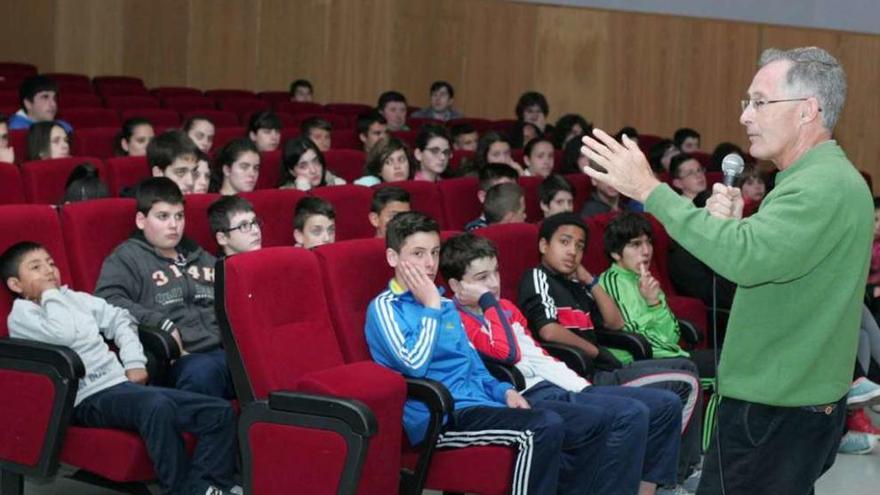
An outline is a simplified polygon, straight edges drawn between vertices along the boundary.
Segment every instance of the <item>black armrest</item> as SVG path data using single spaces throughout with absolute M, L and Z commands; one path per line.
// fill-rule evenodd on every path
M 481 355 L 483 363 L 491 375 L 498 380 L 510 383 L 513 385 L 516 390 L 523 390 L 525 387 L 525 379 L 520 371 L 515 366 L 502 363 L 494 360 L 485 356 Z
M 418 379 L 405 377 L 408 397 L 423 403 L 428 407 L 430 414 L 429 421 L 424 438 L 421 443 L 422 450 L 414 470 L 401 469 L 401 487 L 400 494 L 405 495 L 418 495 L 422 493 L 428 470 L 436 445 L 437 440 L 443 428 L 444 418 L 454 410 L 454 400 L 446 387 L 438 381 L 427 379 Z
M 702 335 L 692 323 L 686 320 L 680 319 L 679 318 L 678 323 L 680 334 L 683 340 L 690 345 L 694 345 L 700 342 Z
M 632 354 L 634 360 L 643 360 L 652 358 L 652 350 L 650 345 L 645 337 L 636 333 L 616 330 L 596 330 L 595 334 L 597 338 L 597 343 L 605 347 L 610 347 L 624 350 Z
M 541 345 L 550 355 L 559 360 L 575 372 L 584 377 L 588 377 L 592 376 L 594 369 L 592 359 L 589 358 L 585 352 L 576 347 L 558 343 L 552 343 L 544 342 Z
M 299 392 L 284 391 L 270 393 L 268 401 L 270 409 L 316 416 L 331 417 L 343 421 L 356 434 L 369 437 L 378 431 L 378 424 L 375 416 L 365 404 L 355 399 L 350 399 Z
M 85 375 L 84 365 L 78 355 L 72 350 L 66 347 L 17 338 L 0 339 L 0 358 L 6 358 L 14 360 L 29 361 L 50 365 L 56 370 L 61 377 L 73 380 L 77 380 Z
M 158 359 L 166 361 L 171 361 L 180 357 L 180 349 L 175 339 L 167 332 L 145 325 L 138 325 L 138 334 L 141 342 L 145 350 L 153 355 Z

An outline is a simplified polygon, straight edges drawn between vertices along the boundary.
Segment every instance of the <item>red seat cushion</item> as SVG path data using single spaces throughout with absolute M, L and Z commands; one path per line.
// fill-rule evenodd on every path
M 447 492 L 476 493 L 488 495 L 504 495 L 510 493 L 511 479 L 515 457 L 515 449 L 499 446 L 482 446 L 459 449 L 444 449 L 435 451 L 424 488 Z M 407 448 L 402 455 L 404 465 L 411 469 L 415 467 L 418 457 L 418 450 Z
M 125 156 L 119 157 L 108 158 L 105 162 L 107 172 L 106 179 L 109 188 L 112 195 L 119 195 L 124 189 L 133 187 L 142 180 L 151 176 L 150 168 L 145 156 L 139 157 L 132 157 Z
M 336 241 L 349 239 L 368 238 L 375 236 L 375 229 L 370 223 L 368 217 L 371 206 L 373 190 L 367 187 L 356 185 L 344 185 L 340 186 L 330 186 L 316 188 L 311 191 L 312 195 L 323 198 L 333 205 L 336 216 Z
M 185 197 L 185 235 L 197 243 L 208 253 L 216 253 L 218 249 L 215 238 L 210 229 L 207 215 L 207 211 L 211 204 L 221 196 L 215 193 L 206 193 L 204 194 L 190 194 Z
M 389 184 L 385 183 L 376 187 L 383 187 L 392 186 L 399 187 L 409 192 L 411 209 L 425 214 L 436 220 L 440 226 L 442 231 L 445 226 L 445 219 L 442 206 L 442 200 L 439 189 L 437 184 L 432 182 L 411 180 L 412 181 L 401 181 Z
M 94 156 L 103 159 L 113 157 L 115 153 L 116 141 L 116 137 L 120 135 L 120 129 L 115 127 L 97 127 L 77 130 L 73 142 L 73 154 L 80 156 Z M 103 181 L 107 182 L 107 177 L 102 177 Z
M 176 110 L 155 108 L 127 108 L 120 111 L 120 116 L 123 121 L 133 118 L 143 118 L 147 120 L 156 128 L 159 133 L 158 129 L 170 127 L 178 127 L 181 122 L 179 113 Z
M 15 165 L 10 163 L 0 162 L 0 204 L 20 204 L 25 202 L 24 194 L 20 175 L 19 168 Z
M 79 129 L 89 127 L 119 127 L 121 124 L 116 111 L 111 109 L 103 108 L 80 108 L 66 109 L 62 108 L 60 112 L 60 118 L 70 123 L 74 129 Z
M 242 196 L 251 202 L 258 217 L 262 218 L 264 222 L 262 229 L 262 247 L 290 246 L 294 245 L 293 230 L 294 209 L 297 202 L 307 194 L 294 189 L 264 189 L 248 193 L 243 193 Z
M 538 237 L 539 230 L 537 225 L 526 223 L 517 223 L 515 224 L 498 224 L 475 230 L 474 233 L 492 240 L 498 251 L 498 260 L 501 279 L 501 296 L 512 301 L 517 301 L 518 287 L 524 273 L 540 264 L 540 255 L 538 251 Z
M 256 189 L 269 189 L 277 187 L 280 174 L 282 151 L 281 149 L 273 151 L 260 153 L 261 160 L 259 174 L 256 186 Z
M 136 109 L 159 108 L 159 100 L 152 96 L 109 96 L 105 98 L 105 103 L 108 108 L 115 109 L 119 111 L 127 109 Z
M 468 177 L 462 178 L 443 180 L 439 183 L 446 219 L 446 225 L 448 229 L 463 229 L 467 223 L 479 217 L 482 213 L 482 206 L 477 197 L 477 192 L 479 188 L 479 181 L 475 178 Z
M 72 287 L 78 290 L 93 293 L 105 258 L 136 229 L 135 223 L 136 207 L 134 199 L 122 198 L 109 198 L 97 200 L 73 203 L 64 206 L 61 211 L 61 220 L 65 245 L 71 264 L 70 274 L 73 281 Z
M 31 203 L 52 204 L 59 204 L 65 193 L 65 184 L 70 174 L 77 165 L 87 162 L 93 164 L 98 170 L 101 177 L 105 177 L 104 166 L 100 159 L 93 157 L 82 156 L 76 157 L 31 161 L 23 164 L 21 169 L 22 181 L 26 199 Z

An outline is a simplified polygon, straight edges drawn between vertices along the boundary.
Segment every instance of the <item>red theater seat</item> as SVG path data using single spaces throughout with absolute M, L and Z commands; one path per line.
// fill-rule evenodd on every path
M 540 208 L 538 192 L 538 187 L 544 179 L 543 177 L 529 177 L 523 176 L 518 179 L 518 183 L 521 187 L 523 191 L 526 206 L 527 222 L 540 222 L 543 218 L 543 213 Z
M 246 198 L 253 204 L 255 212 L 264 222 L 262 229 L 262 247 L 290 246 L 294 245 L 293 228 L 294 209 L 296 204 L 306 193 L 293 189 L 265 189 L 248 193 L 243 193 L 242 197 Z
M 320 114 L 327 111 L 324 106 L 317 103 L 307 102 L 284 101 L 275 103 L 274 109 L 277 111 L 287 113 L 293 115 L 306 113 L 311 114 Z
M 237 394 L 243 405 L 240 427 L 243 457 L 244 492 L 265 495 L 300 493 L 321 494 L 350 493 L 385 495 L 398 492 L 402 412 L 406 391 L 405 383 L 400 376 L 372 362 L 345 363 L 333 332 L 320 271 L 314 253 L 303 248 L 270 248 L 226 258 L 218 268 L 216 283 L 218 318 Z
M 95 95 L 95 90 L 93 86 L 90 82 L 70 81 L 66 82 L 58 82 L 59 94 L 64 95 L 84 94 Z
M 369 222 L 368 216 L 371 208 L 373 189 L 362 186 L 350 185 L 320 187 L 312 190 L 311 195 L 323 198 L 333 205 L 336 216 L 336 241 L 349 239 L 368 238 L 375 236 L 375 229 Z
M 345 116 L 329 113 L 299 113 L 285 112 L 292 115 L 292 122 L 294 126 L 299 127 L 304 120 L 314 117 L 319 117 L 329 122 L 333 128 L 338 130 L 351 128 L 352 126 L 349 120 Z M 279 108 L 278 111 L 284 111 Z
M 162 128 L 175 127 L 181 126 L 180 116 L 178 112 L 170 109 L 150 108 L 130 108 L 121 111 L 120 114 L 122 121 L 137 117 L 146 119 L 154 126 L 156 134 L 160 133 Z
M 289 92 L 285 91 L 265 91 L 257 93 L 257 97 L 269 102 L 274 107 L 275 104 L 289 101 L 290 96 Z
M 75 156 L 93 156 L 103 159 L 113 157 L 115 153 L 116 138 L 120 133 L 120 129 L 116 127 L 96 127 L 94 128 L 85 128 L 76 131 L 72 151 Z
M 77 108 L 103 108 L 102 98 L 94 94 L 87 93 L 77 94 L 69 94 L 62 91 L 58 98 L 58 104 L 59 108 L 67 110 Z
M 158 99 L 152 96 L 108 96 L 104 98 L 106 107 L 120 111 L 128 109 L 144 109 L 151 108 L 158 109 L 160 106 Z
M 206 118 L 212 122 L 216 128 L 227 127 L 235 127 L 239 125 L 239 123 L 237 115 L 231 112 L 216 110 L 201 109 L 199 110 L 195 110 L 182 112 L 182 120 L 185 120 L 191 117 L 197 116 Z
M 537 266 L 540 262 L 540 255 L 538 251 L 538 235 L 539 227 L 535 224 L 523 223 L 515 224 L 498 224 L 475 230 L 475 234 L 492 240 L 498 251 L 498 259 L 501 278 L 501 297 L 517 302 L 518 287 L 524 273 L 528 270 Z
M 219 126 L 215 128 L 215 133 L 212 150 L 218 150 L 230 141 L 247 136 L 246 128 L 235 125 L 237 126 L 225 126 L 221 127 Z M 196 113 L 193 115 L 200 115 L 202 114 Z
M 66 250 L 70 260 L 72 281 L 74 289 L 93 293 L 104 261 L 119 244 L 126 240 L 135 229 L 136 204 L 134 199 L 124 198 L 110 198 L 104 199 L 72 203 L 63 206 L 61 210 L 61 222 Z
M 270 102 L 261 99 L 252 97 L 253 98 L 230 98 L 218 100 L 218 107 L 223 110 L 234 113 L 239 116 L 240 121 L 243 125 L 247 125 L 248 119 L 252 113 L 270 109 Z
M 477 197 L 477 193 L 480 184 L 476 178 L 467 177 L 443 180 L 438 183 L 442 199 L 447 228 L 455 230 L 464 228 L 467 223 L 482 215 L 482 206 Z
M 411 209 L 425 214 L 436 220 L 440 226 L 442 231 L 445 227 L 445 220 L 442 205 L 442 200 L 438 185 L 432 182 L 411 180 L 391 183 L 384 183 L 376 187 L 381 187 L 394 186 L 399 187 L 409 192 Z
M 50 78 L 57 83 L 81 83 L 90 84 L 90 80 L 89 77 L 83 74 L 73 73 L 50 72 L 48 73 L 43 73 L 42 75 Z
M 185 196 L 185 235 L 197 243 L 208 253 L 216 253 L 218 249 L 214 235 L 211 232 L 207 215 L 207 211 L 210 205 L 221 196 L 215 193 L 206 193 L 204 194 L 189 194 Z
M 327 168 L 336 175 L 344 179 L 348 182 L 352 182 L 363 175 L 366 158 L 366 154 L 362 151 L 345 149 L 332 149 L 323 153 Z
M 446 123 L 450 130 L 453 126 L 461 124 L 468 124 L 472 126 L 481 134 L 493 129 L 493 124 L 491 120 L 478 118 L 460 118 L 456 119 L 452 119 Z
M 471 151 L 463 150 L 454 150 L 451 158 L 449 166 L 451 171 L 454 171 L 461 167 L 463 161 L 468 160 L 473 160 L 475 156 L 475 152 Z
M 280 175 L 280 168 L 282 153 L 281 149 L 274 151 L 260 153 L 261 158 L 259 175 L 257 180 L 256 189 L 269 189 L 277 187 Z
M 325 112 L 333 113 L 341 115 L 358 117 L 357 116 L 371 111 L 374 107 L 365 104 L 353 103 L 331 103 L 324 105 Z
M 151 173 L 145 156 L 137 157 L 122 156 L 105 159 L 106 181 L 111 194 L 115 196 L 119 195 L 124 189 L 133 187 L 142 180 L 151 176 Z
M 215 105 L 213 100 L 204 96 L 198 95 L 182 95 L 178 96 L 168 96 L 162 98 L 162 106 L 179 112 L 184 113 L 201 110 L 215 110 Z
M 211 90 L 205 91 L 205 96 L 216 100 L 229 99 L 252 98 L 256 98 L 256 94 L 252 91 L 240 89 L 215 89 Z
M 38 74 L 38 70 L 37 66 L 28 63 L 12 62 L 0 62 L 0 75 L 5 76 L 12 76 L 25 77 Z
M 84 128 L 95 127 L 119 127 L 121 123 L 115 110 L 104 108 L 75 108 L 71 109 L 62 109 L 60 113 L 60 118 L 70 123 L 75 130 Z
M 587 175 L 580 173 L 574 174 L 565 174 L 564 177 L 570 183 L 574 189 L 574 212 L 579 213 L 583 205 L 589 198 L 592 192 L 592 188 L 591 179 Z
M 27 201 L 31 203 L 42 204 L 58 204 L 64 196 L 67 178 L 75 167 L 82 163 L 88 162 L 96 166 L 101 176 L 105 176 L 103 161 L 94 157 L 72 157 L 65 158 L 31 161 L 23 164 L 21 170 L 23 187 Z
M 25 203 L 25 201 L 20 174 L 19 167 L 11 163 L 0 162 L 0 205 L 13 204 L 20 204 Z
M 203 97 L 203 92 L 199 89 L 189 87 L 169 86 L 164 87 L 159 87 L 151 89 L 149 92 L 158 98 L 163 99 L 173 97 Z
M 15 90 L 9 89 L 11 90 L 6 90 L 0 91 L 0 106 L 7 107 L 17 107 L 20 102 L 18 92 Z
M 415 141 L 418 135 L 418 131 L 412 130 L 414 131 L 394 131 L 389 134 L 401 140 L 412 150 L 415 145 Z
M 320 261 L 326 294 L 325 299 L 334 303 L 329 306 L 334 329 L 346 362 L 353 363 L 371 360 L 364 334 L 365 315 L 369 302 L 385 288 L 393 273 L 386 260 L 384 240 L 378 239 L 360 239 L 321 246 L 314 251 Z M 406 469 L 402 474 L 402 485 L 411 489 L 402 493 L 421 493 L 422 488 L 446 491 L 501 495 L 510 493 L 514 454 L 513 450 L 505 447 L 472 447 L 460 449 L 427 450 L 427 474 L 418 470 L 417 464 L 425 450 L 413 448 L 405 444 L 402 464 Z
M 342 130 L 333 129 L 331 132 L 331 149 L 348 149 L 352 150 L 363 151 L 363 144 L 358 137 L 356 129 L 340 129 Z
M 16 164 L 24 163 L 27 157 L 27 138 L 28 130 L 24 129 L 18 130 L 9 130 L 9 145 L 14 149 L 14 160 Z

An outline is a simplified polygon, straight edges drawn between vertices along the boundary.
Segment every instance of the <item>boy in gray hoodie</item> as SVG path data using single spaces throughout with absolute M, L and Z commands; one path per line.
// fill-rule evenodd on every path
M 235 416 L 229 403 L 224 400 L 184 391 L 143 385 L 147 382 L 146 360 L 130 313 L 86 293 L 77 292 L 60 285 L 60 274 L 51 256 L 42 245 L 26 241 L 13 245 L 0 256 L 0 275 L 16 297 L 8 319 L 9 336 L 69 347 L 79 356 L 85 366 L 85 376 L 79 381 L 72 418 L 73 423 L 88 427 L 125 429 L 138 432 L 143 439 L 164 493 L 187 494 L 221 494 L 232 486 L 236 455 Z M 193 432 L 199 439 L 192 461 L 188 458 L 181 435 L 182 431 Z M 113 341 L 119 350 L 118 357 L 108 347 L 105 338 Z
M 232 398 L 234 394 L 214 310 L 214 272 L 215 258 L 183 235 L 185 223 L 183 194 L 174 182 L 165 177 L 152 177 L 139 184 L 136 191 L 137 211 L 135 219 L 137 230 L 114 250 L 104 262 L 97 284 L 95 295 L 118 307 L 128 310 L 138 323 L 169 332 L 181 346 L 181 358 L 174 362 L 169 374 L 170 386 L 217 397 Z

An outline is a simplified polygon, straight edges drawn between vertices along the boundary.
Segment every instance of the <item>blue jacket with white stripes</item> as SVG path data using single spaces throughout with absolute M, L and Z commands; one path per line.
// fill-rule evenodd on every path
M 427 308 L 417 301 L 411 292 L 402 288 L 392 279 L 388 288 L 371 301 L 367 313 L 365 327 L 366 338 L 373 360 L 408 377 L 434 379 L 447 387 L 455 402 L 455 409 L 477 406 L 506 407 L 505 394 L 513 385 L 495 379 L 487 370 L 467 337 L 458 311 L 450 299 L 442 298 L 441 309 Z M 410 442 L 415 445 L 424 440 L 430 413 L 423 403 L 409 399 L 405 404 L 403 421 Z

